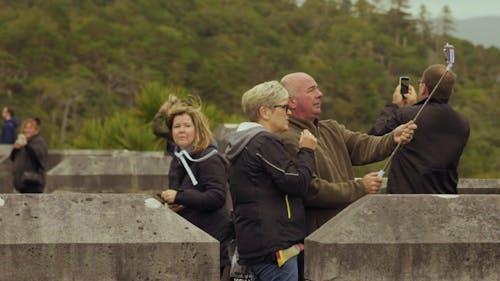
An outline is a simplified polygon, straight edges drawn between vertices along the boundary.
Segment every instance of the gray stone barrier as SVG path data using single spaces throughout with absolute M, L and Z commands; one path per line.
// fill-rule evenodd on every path
M 162 152 L 144 152 L 121 150 L 49 150 L 47 180 L 45 192 L 49 193 L 55 191 L 90 192 L 116 192 L 123 193 L 130 192 L 159 190 L 168 186 L 168 171 L 171 159 Z M 13 166 L 8 158 L 11 146 L 0 146 L 0 180 L 0 193 L 10 193 L 13 189 L 11 171 Z
M 12 169 L 11 162 L 8 158 L 12 149 L 12 145 L 2 145 L 4 144 L 0 145 L 0 193 L 4 193 L 11 192 L 13 188 L 12 185 Z
M 140 194 L 44 194 L 40 195 L 0 194 L 0 281 L 42 281 L 117 280 L 121 281 L 162 280 L 180 281 L 185 280 L 219 280 L 219 242 L 168 209 L 157 201 Z
M 64 191 L 96 193 L 101 192 L 115 192 L 119 193 L 134 192 L 154 192 L 168 187 L 168 170 L 170 166 L 171 157 L 165 156 L 163 152 L 144 152 L 121 150 L 49 150 L 47 180 L 45 192 Z M 500 179 L 484 179 L 460 178 L 457 187 L 459 194 L 500 194 Z M 9 193 L 13 191 L 11 172 L 12 166 L 8 157 L 12 146 L 0 145 L 0 193 Z M 226 124 L 218 126 L 213 132 L 219 144 L 219 150 L 223 151 L 227 144 L 223 141 L 228 134 L 235 130 L 237 124 Z M 385 193 L 386 177 L 381 193 Z
M 47 173 L 47 178 L 46 191 L 50 192 L 58 190 L 66 190 L 78 192 L 129 192 L 149 190 L 160 190 L 168 187 L 168 172 L 171 158 L 165 156 L 163 152 L 144 152 L 121 150 L 102 151 L 88 150 L 75 150 L 71 151 L 64 151 L 62 160 Z
M 500 194 L 500 179 L 490 179 L 468 178 L 460 178 L 457 186 L 457 190 L 458 194 Z M 382 194 L 386 194 L 387 178 L 383 178 L 383 184 L 382 188 L 380 192 Z
M 458 184 L 457 189 L 459 194 L 500 194 L 500 179 L 486 179 L 464 178 L 460 178 Z
M 3 162 L 9 155 L 12 148 L 12 147 L 13 146 L 9 145 L 0 144 L 0 162 Z
M 347 280 L 459 280 L 500 280 L 500 195 L 370 195 L 364 197 L 351 205 L 305 239 L 305 272 L 306 280 L 314 281 Z

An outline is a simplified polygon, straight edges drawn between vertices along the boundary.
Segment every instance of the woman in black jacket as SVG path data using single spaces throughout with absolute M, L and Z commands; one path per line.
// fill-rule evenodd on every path
M 229 263 L 227 248 L 228 244 L 233 237 L 233 227 L 228 212 L 225 207 L 227 183 L 227 163 L 212 144 L 213 138 L 208 126 L 208 121 L 201 111 L 200 100 L 184 101 L 179 100 L 169 107 L 166 113 L 166 122 L 175 144 L 173 153 L 174 157 L 169 170 L 169 188 L 161 193 L 162 198 L 168 203 L 171 209 L 215 238 L 220 242 L 221 272 Z
M 316 139 L 309 131 L 304 130 L 299 141 L 300 149 L 294 162 L 281 141 L 275 134 L 288 129 L 288 91 L 277 81 L 270 81 L 258 85 L 246 92 L 242 98 L 242 109 L 251 122 L 241 123 L 237 130 L 229 139 L 229 147 L 225 153 L 231 163 L 229 179 L 235 215 L 236 240 L 240 258 L 238 263 L 250 266 L 256 279 L 261 281 L 270 280 L 295 281 L 299 278 L 297 256 L 303 248 L 303 240 L 305 236 L 305 213 L 302 198 L 306 193 L 314 172 L 314 150 L 316 146 Z
M 16 190 L 21 193 L 42 193 L 45 185 L 46 171 L 48 148 L 46 142 L 40 134 L 40 119 L 36 118 L 29 118 L 23 122 L 23 134 L 19 134 L 17 139 L 13 146 L 13 149 L 10 155 L 10 158 L 13 163 L 13 183 Z

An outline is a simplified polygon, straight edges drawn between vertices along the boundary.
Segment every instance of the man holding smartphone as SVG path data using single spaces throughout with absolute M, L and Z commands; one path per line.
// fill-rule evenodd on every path
M 387 193 L 408 194 L 425 194 L 429 193 L 440 194 L 457 194 L 457 189 L 459 160 L 469 137 L 470 130 L 468 120 L 448 105 L 448 101 L 453 91 L 456 75 L 451 70 L 445 74 L 446 66 L 438 64 L 427 67 L 420 80 L 418 102 L 413 86 L 409 86 L 408 94 L 401 94 L 401 85 L 397 86 L 392 99 L 392 103 L 386 106 L 368 133 L 374 135 L 382 135 L 390 131 L 399 125 L 414 119 L 417 113 L 429 97 L 434 88 L 438 85 L 433 95 L 416 121 L 418 128 L 415 132 L 413 141 L 403 146 L 395 155 L 392 161 L 388 178 Z M 439 84 L 438 82 L 442 76 L 443 78 Z
M 393 94 L 393 99 L 392 103 L 400 107 L 406 106 L 415 104 L 417 101 L 417 96 L 414 88 L 410 83 L 410 78 L 406 76 L 402 76 L 399 80 L 400 82 L 398 86 L 396 88 Z

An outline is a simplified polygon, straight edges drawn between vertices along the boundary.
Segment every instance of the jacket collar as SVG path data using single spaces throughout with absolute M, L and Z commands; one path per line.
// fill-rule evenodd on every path
M 319 125 L 319 119 L 314 119 L 313 121 L 299 118 L 292 116 L 289 117 L 289 122 L 302 129 L 307 129 L 312 132 L 316 132 Z
M 447 104 L 449 99 L 436 98 L 432 98 L 429 100 L 429 104 L 430 103 Z M 425 101 L 429 98 L 426 98 L 416 103 L 415 105 L 421 105 L 425 103 Z

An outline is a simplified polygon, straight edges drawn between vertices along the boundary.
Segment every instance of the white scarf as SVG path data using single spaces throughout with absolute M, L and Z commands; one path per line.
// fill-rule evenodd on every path
M 195 177 L 186 160 L 186 157 L 189 161 L 196 162 L 201 162 L 207 159 L 216 154 L 217 154 L 217 150 L 213 150 L 209 152 L 209 153 L 202 157 L 197 159 L 193 159 L 189 153 L 184 149 L 180 151 L 174 151 L 174 155 L 180 160 L 183 166 L 195 187 L 198 183 L 198 182 Z

